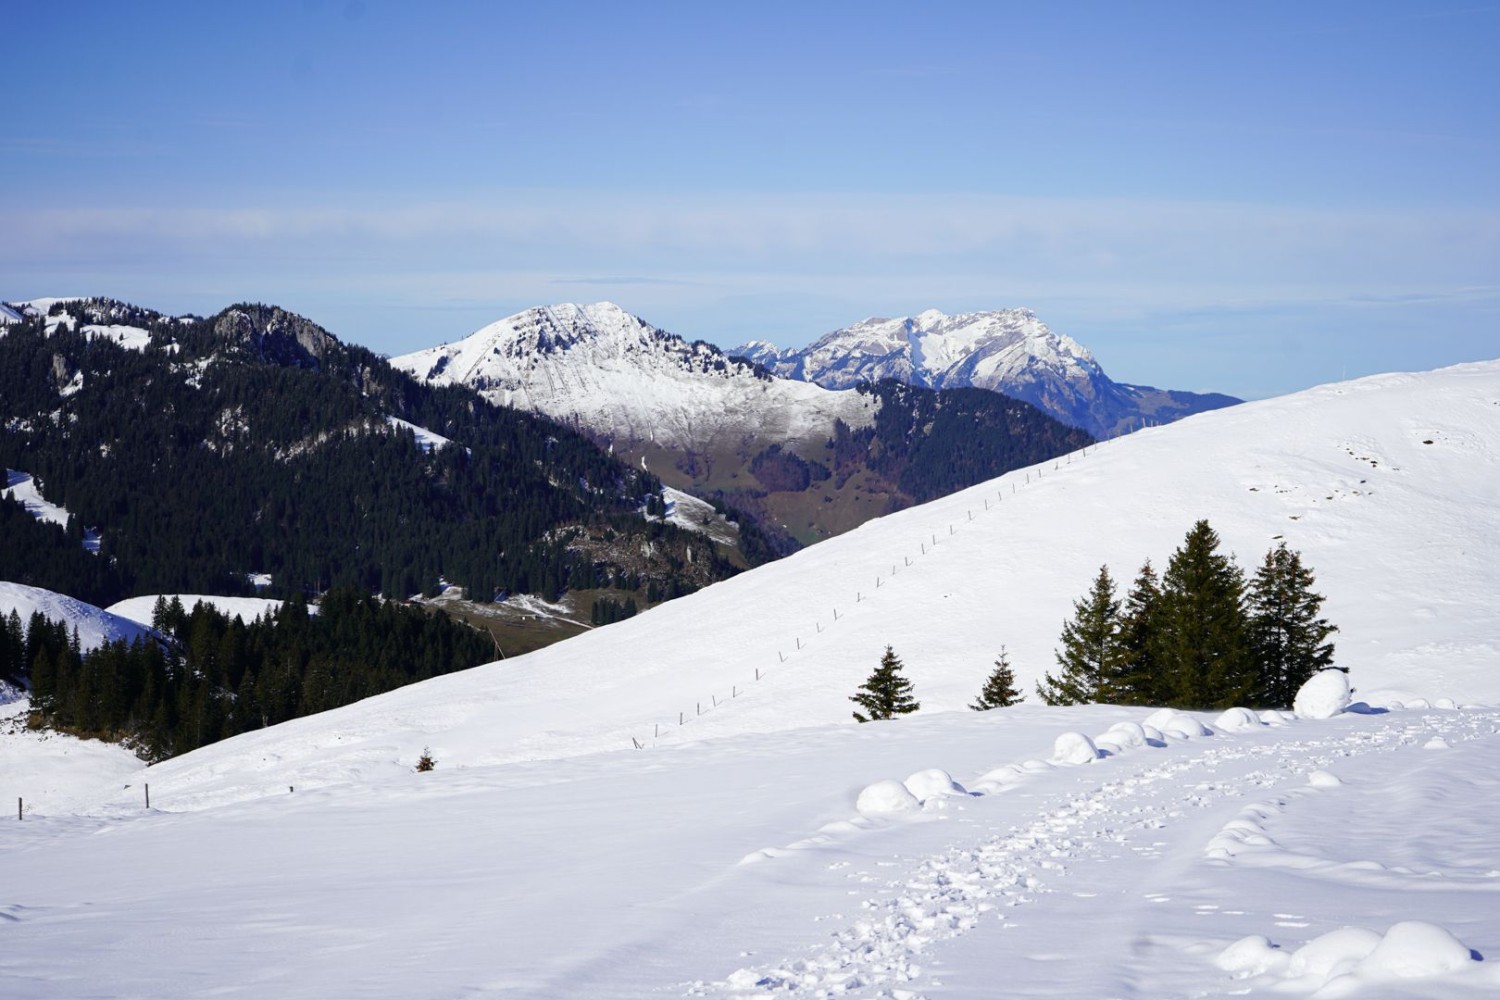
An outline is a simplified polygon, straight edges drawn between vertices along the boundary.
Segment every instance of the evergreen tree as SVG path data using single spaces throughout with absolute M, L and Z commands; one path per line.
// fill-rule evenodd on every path
M 976 702 L 969 707 L 976 711 L 985 711 L 993 708 L 1008 707 L 1023 701 L 1024 697 L 1015 685 L 1015 678 L 1004 645 L 1000 654 Z
M 1055 653 L 1061 673 L 1055 677 L 1049 672 L 1037 686 L 1037 693 L 1047 705 L 1070 705 L 1099 700 L 1113 693 L 1121 666 L 1122 651 L 1119 639 L 1119 603 L 1115 595 L 1115 586 L 1106 565 L 1101 567 L 1089 594 L 1075 603 L 1075 617 L 1064 624 L 1060 640 L 1063 648 Z
M 919 704 L 911 694 L 913 685 L 902 673 L 903 663 L 888 644 L 877 668 L 850 700 L 860 706 L 868 714 L 852 713 L 859 723 L 889 719 L 897 715 L 913 713 L 919 709 Z
M 1120 621 L 1121 668 L 1118 686 L 1111 700 L 1127 704 L 1164 704 L 1171 695 L 1163 690 L 1157 662 L 1156 647 L 1160 640 L 1161 590 L 1158 577 L 1149 559 L 1143 565 L 1125 598 Z
M 1314 575 L 1301 562 L 1300 553 L 1288 549 L 1284 541 L 1269 551 L 1251 583 L 1249 598 L 1250 643 L 1258 672 L 1261 701 L 1273 707 L 1289 708 L 1301 685 L 1317 671 L 1332 665 L 1334 648 L 1328 637 L 1338 630 L 1319 614 L 1325 597 L 1313 591 Z
M 1246 613 L 1244 576 L 1232 558 L 1218 552 L 1219 537 L 1206 520 L 1199 520 L 1188 533 L 1182 546 L 1172 555 L 1162 581 L 1160 639 L 1155 648 L 1157 674 L 1173 705 L 1195 708 L 1226 708 L 1252 701 L 1257 696 L 1255 667 L 1250 651 Z

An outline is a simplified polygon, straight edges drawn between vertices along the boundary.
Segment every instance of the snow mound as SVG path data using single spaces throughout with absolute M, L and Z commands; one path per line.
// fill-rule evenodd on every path
M 1214 722 L 1214 727 L 1220 731 L 1235 732 L 1247 731 L 1261 728 L 1264 724 L 1258 714 L 1248 708 L 1236 707 L 1227 710 L 1217 717 Z
M 1328 719 L 1342 713 L 1350 705 L 1351 691 L 1347 675 L 1342 670 L 1326 669 L 1316 674 L 1303 684 L 1294 699 L 1293 710 L 1299 718 L 1319 720 Z
M 954 780 L 947 771 L 937 768 L 931 768 L 919 771 L 909 776 L 903 784 L 906 789 L 917 799 L 922 801 L 943 796 L 967 796 L 967 790 Z
M 1114 724 L 1101 738 L 1105 741 L 1125 747 L 1140 747 L 1146 745 L 1147 735 L 1144 727 L 1138 723 L 1127 721 L 1123 721 Z
M 1165 708 L 1155 712 L 1147 718 L 1144 724 L 1145 728 L 1158 730 L 1162 734 L 1183 739 L 1211 735 L 1212 731 L 1205 726 L 1195 717 L 1179 709 Z
M 1423 745 L 1423 749 L 1434 750 L 1442 750 L 1451 748 L 1447 740 L 1440 736 L 1434 736 Z
M 1321 935 L 1288 955 L 1263 936 L 1250 936 L 1234 942 L 1216 956 L 1213 963 L 1239 980 L 1264 975 L 1283 981 L 1271 986 L 1278 992 L 1306 992 L 1321 997 L 1342 997 L 1367 991 L 1369 987 L 1409 980 L 1431 979 L 1465 973 L 1479 966 L 1478 955 L 1442 926 L 1420 921 L 1402 921 L 1391 926 L 1384 935 L 1359 927 L 1346 927 Z
M 1308 778 L 1309 785 L 1316 788 L 1331 788 L 1343 786 L 1343 781 L 1333 774 L 1325 770 L 1318 769 L 1309 773 Z
M 1347 927 L 1322 935 L 1307 943 L 1292 954 L 1287 970 L 1291 977 L 1315 977 L 1324 982 L 1350 971 L 1373 952 L 1382 943 L 1381 935 L 1365 928 Z
M 1061 765 L 1078 765 L 1091 763 L 1099 758 L 1099 751 L 1091 738 L 1079 732 L 1066 732 L 1056 737 L 1051 763 Z
M 919 811 L 922 805 L 917 797 L 901 782 L 888 779 L 869 785 L 860 792 L 856 804 L 857 811 L 863 815 L 875 817 L 907 814 Z

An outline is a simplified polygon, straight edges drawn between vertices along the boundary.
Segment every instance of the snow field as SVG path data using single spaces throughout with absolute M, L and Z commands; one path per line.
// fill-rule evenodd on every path
M 941 987 L 941 994 L 992 996 L 993 981 L 963 989 L 940 973 L 943 946 L 993 920 L 1012 921 L 1049 893 L 1074 892 L 1077 899 L 1115 898 L 1105 909 L 1120 905 L 1108 880 L 1118 880 L 1121 859 L 1150 863 L 1162 857 L 1173 831 L 1192 810 L 1217 810 L 1259 787 L 1291 786 L 1290 799 L 1343 784 L 1324 770 L 1306 771 L 1307 764 L 1351 758 L 1378 751 L 1410 750 L 1432 719 L 1362 733 L 1357 727 L 1339 736 L 1243 745 L 1236 736 L 1173 735 L 1170 745 L 1221 744 L 1151 766 L 1131 767 L 1128 775 L 1112 777 L 1005 834 L 924 859 L 913 874 L 889 885 L 881 897 L 861 903 L 865 916 L 836 932 L 832 943 L 770 966 L 740 968 L 719 981 L 693 984 L 690 993 L 737 996 L 927 995 L 920 986 Z M 1355 967 L 1288 973 L 1282 989 L 1336 997 L 1358 985 L 1421 977 L 1424 991 L 1435 988 L 1433 980 L 1482 991 L 1500 982 L 1500 967 L 1478 967 L 1467 948 L 1441 926 L 1405 921 L 1392 928 L 1374 961 Z M 898 823 L 931 818 L 933 804 L 942 809 L 951 801 L 940 796 L 923 803 L 899 782 L 885 781 L 867 787 L 859 798 L 859 812 Z M 1264 936 L 1222 946 L 1216 965 L 1239 979 L 1293 969 Z M 1154 996 L 1179 995 L 1146 987 L 1115 993 L 1109 965 L 1092 952 L 1077 955 L 1088 974 L 1023 995 L 1065 996 L 1110 995 Z M 1458 721 L 1457 730 L 1489 737 L 1488 753 L 1495 753 L 1496 712 Z M 1179 961 L 1210 951 L 1213 940 L 1176 941 Z M 1082 890 L 1065 888 L 1070 876 L 1101 877 L 1098 864 L 1106 864 L 1105 883 Z M 1238 864 L 1219 847 L 1222 832 L 1210 840 L 1204 856 L 1216 863 Z M 1052 940 L 1040 954 L 1055 954 L 1059 936 L 1095 939 L 1075 927 L 1065 934 L 1049 923 Z M 1304 864 L 1282 864 L 1301 878 L 1328 878 L 1328 870 Z M 1143 893 L 1144 910 L 1172 901 L 1169 892 Z M 1137 924 L 1149 938 L 1151 919 L 1127 911 L 1114 916 Z M 877 795 L 902 803 L 900 808 L 875 811 L 865 807 Z M 1200 969 L 1190 996 L 1216 995 Z M 1194 916 L 1220 914 L 1220 904 L 1204 903 L 1191 909 Z M 1006 983 L 1012 985 L 1017 955 L 1007 948 Z M 1363 874 L 1379 866 L 1367 861 L 1347 863 L 1346 868 Z M 1485 890 L 1500 891 L 1500 871 L 1490 871 Z M 1250 825 L 1235 818 L 1223 828 L 1241 835 Z M 1024 778 L 1017 777 L 994 791 L 1013 791 Z M 1247 808 L 1245 815 L 1264 816 L 1267 806 Z M 1261 963 L 1262 952 L 1279 954 L 1281 959 Z M 1493 937 L 1500 929 L 1491 919 L 1484 928 Z M 1393 885 L 1366 883 L 1370 888 L 1396 889 Z M 1235 838 L 1237 843 L 1256 842 L 1257 836 Z M 1318 825 L 1318 837 L 1328 839 L 1327 827 Z M 1222 780 L 1232 768 L 1239 780 Z M 1243 908 L 1225 915 L 1246 917 Z M 1277 768 L 1256 767 L 1270 759 Z M 1356 978 L 1332 982 L 1348 972 Z M 1243 726 L 1237 736 L 1255 735 Z

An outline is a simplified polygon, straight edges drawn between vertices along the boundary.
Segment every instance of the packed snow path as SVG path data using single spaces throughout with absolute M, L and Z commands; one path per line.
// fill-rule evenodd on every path
M 994 996 L 998 984 L 1033 979 L 1020 968 L 1046 966 L 1047 996 L 1118 997 L 1246 995 L 1254 984 L 1243 966 L 1225 972 L 1212 964 L 1229 926 L 1231 939 L 1258 932 L 1292 947 L 1347 924 L 1348 906 L 1324 904 L 1328 885 L 1309 893 L 1298 881 L 1333 882 L 1344 895 L 1380 889 L 1415 892 L 1405 912 L 1438 924 L 1483 922 L 1495 945 L 1493 911 L 1500 899 L 1500 854 L 1491 841 L 1460 846 L 1484 850 L 1454 867 L 1391 865 L 1364 855 L 1342 858 L 1338 847 L 1395 848 L 1424 817 L 1403 816 L 1402 805 L 1428 808 L 1435 797 L 1425 751 L 1443 751 L 1500 733 L 1500 713 L 1451 711 L 1418 715 L 1324 736 L 1308 726 L 1304 737 L 1263 742 L 1246 733 L 1198 734 L 1162 759 L 1144 747 L 1076 769 L 1078 774 L 1044 783 L 1031 821 L 987 837 L 980 808 L 959 820 L 976 838 L 922 859 L 858 903 L 854 916 L 823 945 L 769 965 L 742 967 L 719 982 L 688 984 L 689 996 Z M 1400 974 L 1360 974 L 1356 963 L 1335 974 L 1306 973 L 1296 981 L 1266 975 L 1277 991 L 1333 996 L 1374 983 L 1382 996 L 1488 995 L 1500 987 L 1500 964 L 1467 968 L 1446 977 L 1424 975 L 1419 956 L 1409 982 Z M 1303 814 L 1309 797 L 1326 794 L 1371 768 L 1367 756 L 1405 750 L 1396 771 L 1409 781 L 1392 802 L 1366 802 L 1354 829 L 1347 814 L 1337 817 L 1343 829 L 1314 825 L 1284 845 L 1275 839 L 1282 813 Z M 1012 794 L 1057 766 L 1034 761 L 997 772 Z M 929 800 L 924 810 L 952 816 L 965 800 L 950 796 Z M 1400 916 L 1371 913 L 1375 936 Z M 882 873 L 862 868 L 846 876 L 865 883 Z M 1445 893 L 1480 892 L 1458 907 Z M 1380 782 L 1392 783 L 1389 761 L 1382 761 Z M 1452 779 L 1453 769 L 1438 761 L 1436 771 Z M 1191 986 L 1173 986 L 1185 972 Z

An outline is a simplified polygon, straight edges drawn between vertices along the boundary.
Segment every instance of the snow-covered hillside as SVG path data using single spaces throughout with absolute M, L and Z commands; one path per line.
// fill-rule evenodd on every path
M 1166 391 L 1111 381 L 1088 350 L 1071 337 L 1053 331 L 1027 308 L 947 315 L 935 309 L 912 316 L 894 319 L 872 318 L 829 333 L 805 348 L 780 350 L 765 341 L 752 342 L 730 352 L 762 364 L 775 373 L 837 389 L 888 378 L 930 388 L 976 387 L 990 389 L 1032 403 L 1055 417 L 1103 438 L 1237 402 L 1230 397 Z
M 129 617 L 48 590 L 0 580 L 0 614 L 8 615 L 12 610 L 18 612 L 24 626 L 31 615 L 39 610 L 49 620 L 65 622 L 78 631 L 81 647 L 85 650 L 93 649 L 107 642 L 123 639 L 130 641 L 150 634 L 149 614 L 144 624 Z
M 1319 996 L 1480 999 L 1500 991 L 1493 822 L 1500 795 L 1500 709 L 1457 706 L 1500 699 L 1500 524 L 1500 361 L 1329 386 L 1152 429 L 879 521 L 769 566 L 563 644 L 224 742 L 145 770 L 109 757 L 83 769 L 54 766 L 74 745 L 0 733 L 0 801 L 36 802 L 23 821 L 0 822 L 1 994 L 14 997 L 264 995 L 286 996 L 765 997 L 1106 997 Z M 1321 721 L 1235 711 L 1217 715 L 1100 706 L 966 711 L 1002 643 L 1026 685 L 1047 667 L 1061 622 L 1103 562 L 1125 577 L 1147 556 L 1163 560 L 1196 518 L 1207 517 L 1246 564 L 1284 537 L 1315 569 L 1364 710 Z M 904 659 L 923 711 L 896 722 L 852 725 L 847 698 L 890 642 Z M 438 769 L 413 773 L 424 746 Z
M 612 749 L 850 721 L 848 696 L 872 670 L 887 643 L 903 658 L 925 711 L 961 710 L 972 700 L 1003 644 L 1026 691 L 1050 668 L 1060 627 L 1103 563 L 1127 580 L 1148 556 L 1161 565 L 1196 519 L 1207 518 L 1248 569 L 1280 539 L 1302 552 L 1328 599 L 1324 612 L 1338 627 L 1338 662 L 1349 667 L 1361 696 L 1426 697 L 1455 685 L 1480 699 L 1500 699 L 1500 605 L 1500 513 L 1500 362 L 1419 374 L 1378 376 L 1224 410 L 1112 441 L 1040 469 L 1015 474 L 886 518 L 628 621 L 522 657 L 405 688 L 337 711 L 245 736 L 160 766 L 185 796 L 215 802 L 397 769 L 427 744 L 457 766 L 552 758 Z
M 872 420 L 871 401 L 852 392 L 834 392 L 802 382 L 758 377 L 751 366 L 702 343 L 690 343 L 656 328 L 609 302 L 589 305 L 565 304 L 531 309 L 492 323 L 461 341 L 394 358 L 392 364 L 432 383 L 469 385 L 496 403 L 536 412 L 627 441 L 653 443 L 665 448 L 702 450 L 735 445 L 748 434 L 785 442 L 815 436 L 827 437 L 836 416 L 855 428 Z

